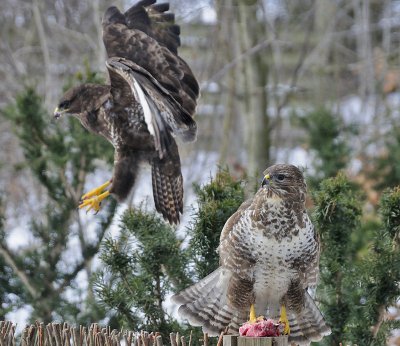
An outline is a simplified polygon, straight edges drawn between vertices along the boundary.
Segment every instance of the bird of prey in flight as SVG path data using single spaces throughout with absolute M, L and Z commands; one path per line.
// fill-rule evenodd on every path
M 189 66 L 178 54 L 180 43 L 180 27 L 174 23 L 174 14 L 170 12 L 168 3 L 157 4 L 155 0 L 142 0 L 123 13 L 113 6 L 107 9 L 102 20 L 103 40 L 108 57 L 106 64 L 110 83 L 106 85 L 92 84 L 83 84 L 72 88 L 63 95 L 54 113 L 56 118 L 67 114 L 78 118 L 86 129 L 107 139 L 115 148 L 114 170 L 112 178 L 104 184 L 82 196 L 80 207 L 99 211 L 101 201 L 111 194 L 121 202 L 127 197 L 135 182 L 140 163 L 147 162 L 151 165 L 153 194 L 156 209 L 171 223 L 178 223 L 183 209 L 183 181 L 179 153 L 175 138 L 180 138 L 184 143 L 196 140 L 197 127 L 193 117 L 199 92 L 199 86 Z

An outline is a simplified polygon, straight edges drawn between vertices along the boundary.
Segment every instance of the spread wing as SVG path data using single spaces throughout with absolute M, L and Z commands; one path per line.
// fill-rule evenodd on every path
M 177 50 L 180 44 L 179 36 L 180 32 L 179 26 L 174 23 L 174 14 L 168 12 L 170 4 L 155 4 L 155 0 L 143 0 L 133 6 L 123 14 L 115 7 L 111 7 L 107 10 L 103 19 L 103 40 L 109 57 L 121 57 L 131 61 L 152 75 L 163 88 L 167 90 L 174 99 L 178 102 L 185 113 L 190 116 L 195 113 L 196 101 L 199 95 L 199 86 L 192 72 L 186 62 L 177 55 Z
M 178 47 L 180 46 L 180 27 L 175 24 L 175 15 L 169 11 L 169 3 L 156 4 L 156 0 L 145 0 L 139 2 L 126 11 L 124 14 L 126 25 L 131 29 L 136 29 L 140 30 L 156 40 L 166 47 L 175 54 L 177 54 Z
M 240 326 L 248 316 L 250 304 L 254 302 L 253 278 L 250 269 L 254 262 L 250 253 L 243 242 L 240 233 L 246 232 L 246 228 L 241 228 L 241 222 L 253 200 L 249 200 L 241 205 L 237 211 L 227 221 L 221 234 L 219 250 L 220 256 L 220 267 L 199 282 L 176 295 L 171 299 L 180 305 L 179 314 L 188 320 L 191 325 L 203 327 L 203 331 L 212 336 L 217 336 L 224 330 L 236 335 Z
M 126 107 L 134 107 L 134 103 L 140 103 L 149 132 L 153 135 L 155 141 L 155 145 L 161 159 L 165 156 L 172 139 L 170 131 L 177 135 L 185 141 L 195 140 L 197 128 L 196 124 L 190 115 L 185 112 L 181 106 L 161 84 L 148 72 L 137 64 L 123 58 L 114 57 L 107 60 L 106 65 L 110 74 L 111 88 L 111 93 L 113 96 L 114 102 Z

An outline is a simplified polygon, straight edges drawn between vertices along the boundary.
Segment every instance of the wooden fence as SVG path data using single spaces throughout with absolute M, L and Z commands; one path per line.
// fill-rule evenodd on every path
M 243 337 L 235 335 L 224 335 L 223 338 L 223 346 L 288 346 L 288 336 L 272 337 Z
M 89 328 L 81 326 L 75 327 L 65 323 L 52 323 L 46 324 L 37 322 L 33 325 L 25 327 L 18 342 L 16 335 L 16 325 L 9 321 L 0 321 L 0 346 L 42 346 L 165 346 L 162 337 L 159 333 L 155 333 L 111 330 L 109 327 L 102 328 L 97 324 L 92 324 Z M 221 334 L 218 340 L 217 346 L 288 346 L 287 337 L 271 338 L 248 338 Z M 207 334 L 203 334 L 203 339 L 199 343 L 192 341 L 192 332 L 188 338 L 177 333 L 170 333 L 169 345 L 174 346 L 196 346 L 200 344 L 204 346 L 209 346 L 209 338 Z
M 65 323 L 52 323 L 46 324 L 37 322 L 36 324 L 25 327 L 18 343 L 15 332 L 16 328 L 15 324 L 9 321 L 0 321 L 0 346 L 37 346 L 136 346 L 163 346 L 164 344 L 160 333 L 150 333 L 143 331 L 139 332 L 111 330 L 109 327 L 102 328 L 96 324 L 92 324 L 89 328 L 81 326 L 75 327 Z M 189 338 L 189 343 L 186 343 L 186 339 L 178 333 L 170 333 L 170 342 L 172 346 L 192 346 L 191 334 Z

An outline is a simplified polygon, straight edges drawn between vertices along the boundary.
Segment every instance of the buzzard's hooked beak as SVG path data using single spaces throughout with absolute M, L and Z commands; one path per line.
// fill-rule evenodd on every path
M 65 109 L 59 109 L 57 106 L 54 111 L 54 113 L 53 113 L 55 118 L 58 119 L 68 111 Z
M 262 187 L 266 186 L 264 185 L 269 185 L 270 183 L 270 178 L 271 180 L 270 174 L 268 174 L 264 176 L 262 183 Z

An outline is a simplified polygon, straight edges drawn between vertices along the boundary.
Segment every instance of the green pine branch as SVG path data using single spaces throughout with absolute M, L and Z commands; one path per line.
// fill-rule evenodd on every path
M 294 118 L 296 123 L 307 132 L 307 136 L 306 143 L 310 150 L 316 154 L 316 156 L 312 163 L 315 169 L 315 175 L 308 178 L 311 188 L 317 188 L 322 179 L 333 177 L 341 170 L 347 166 L 350 156 L 350 148 L 348 144 L 346 136 L 349 134 L 354 134 L 355 130 L 350 126 L 345 126 L 340 116 L 325 108 L 318 108 L 303 116 Z
M 104 267 L 97 275 L 94 285 L 98 299 L 107 309 L 113 309 L 122 326 L 129 325 L 138 330 L 142 329 L 158 331 L 167 336 L 171 330 L 176 330 L 177 322 L 167 314 L 163 305 L 167 294 L 173 290 L 179 290 L 191 284 L 187 271 L 187 256 L 181 248 L 181 240 L 177 237 L 174 229 L 162 220 L 154 213 L 147 213 L 140 209 L 132 209 L 126 211 L 121 220 L 121 234 L 116 238 L 107 238 L 103 245 L 100 256 Z
M 189 234 L 191 238 L 188 251 L 189 251 L 191 259 L 194 263 L 195 274 L 198 279 L 205 277 L 219 266 L 219 256 L 216 250 L 219 244 L 220 235 L 225 223 L 232 214 L 237 210 L 244 200 L 244 189 L 241 181 L 237 181 L 226 171 L 222 170 L 217 173 L 216 177 L 207 184 L 203 186 L 194 185 L 198 203 L 198 210 L 194 212 L 193 217 L 194 221 L 189 228 Z
M 400 266 L 399 243 L 400 217 L 400 188 L 386 190 L 381 198 L 379 213 L 382 219 L 361 218 L 362 199 L 359 193 L 342 173 L 336 177 L 324 180 L 315 194 L 315 205 L 314 219 L 322 240 L 321 269 L 320 282 L 317 294 L 326 318 L 332 329 L 332 335 L 323 339 L 322 345 L 336 345 L 340 342 L 367 345 L 381 345 L 385 343 L 392 330 L 393 323 L 387 319 L 387 310 L 397 302 L 400 296 Z
M 66 118 L 56 123 L 44 108 L 42 99 L 33 88 L 28 87 L 16 98 L 16 102 L 10 105 L 2 112 L 11 123 L 24 153 L 24 159 L 14 170 L 28 170 L 40 188 L 41 195 L 36 196 L 38 201 L 35 212 L 26 226 L 26 232 L 32 235 L 35 245 L 15 251 L 10 249 L 4 236 L 0 241 L 0 258 L 6 262 L 14 282 L 21 292 L 10 308 L 16 308 L 20 305 L 29 305 L 33 308 L 31 319 L 39 318 L 47 322 L 60 317 L 66 321 L 79 322 L 80 314 L 85 317 L 87 323 L 88 311 L 81 313 L 84 302 L 70 302 L 64 294 L 67 289 L 74 288 L 77 275 L 84 269 L 90 276 L 93 257 L 97 254 L 105 233 L 112 221 L 116 206 L 115 201 L 109 201 L 98 217 L 99 222 L 95 229 L 98 238 L 90 241 L 85 234 L 85 230 L 79 213 L 76 208 L 85 186 L 88 175 L 96 170 L 96 162 L 99 158 L 111 163 L 113 159 L 113 148 L 105 140 L 88 134 L 77 119 Z M 79 244 L 75 250 L 76 262 L 65 266 L 65 256 L 71 237 L 78 234 Z M 104 311 L 99 311 L 94 305 L 91 319 L 97 319 L 100 313 L 104 318 Z M 87 294 L 88 300 L 92 295 L 90 285 Z M 36 188 L 27 193 L 35 193 Z
M 320 262 L 320 283 L 318 289 L 318 299 L 323 302 L 322 306 L 326 319 L 332 330 L 332 334 L 324 339 L 324 345 L 337 345 L 343 341 L 348 322 L 351 316 L 352 294 L 353 288 L 349 279 L 354 273 L 353 267 L 354 255 L 354 250 L 352 242 L 352 237 L 357 231 L 360 226 L 361 208 L 360 198 L 344 174 L 339 174 L 338 176 L 322 181 L 319 190 L 314 193 L 315 207 L 313 218 L 322 240 L 322 250 Z

